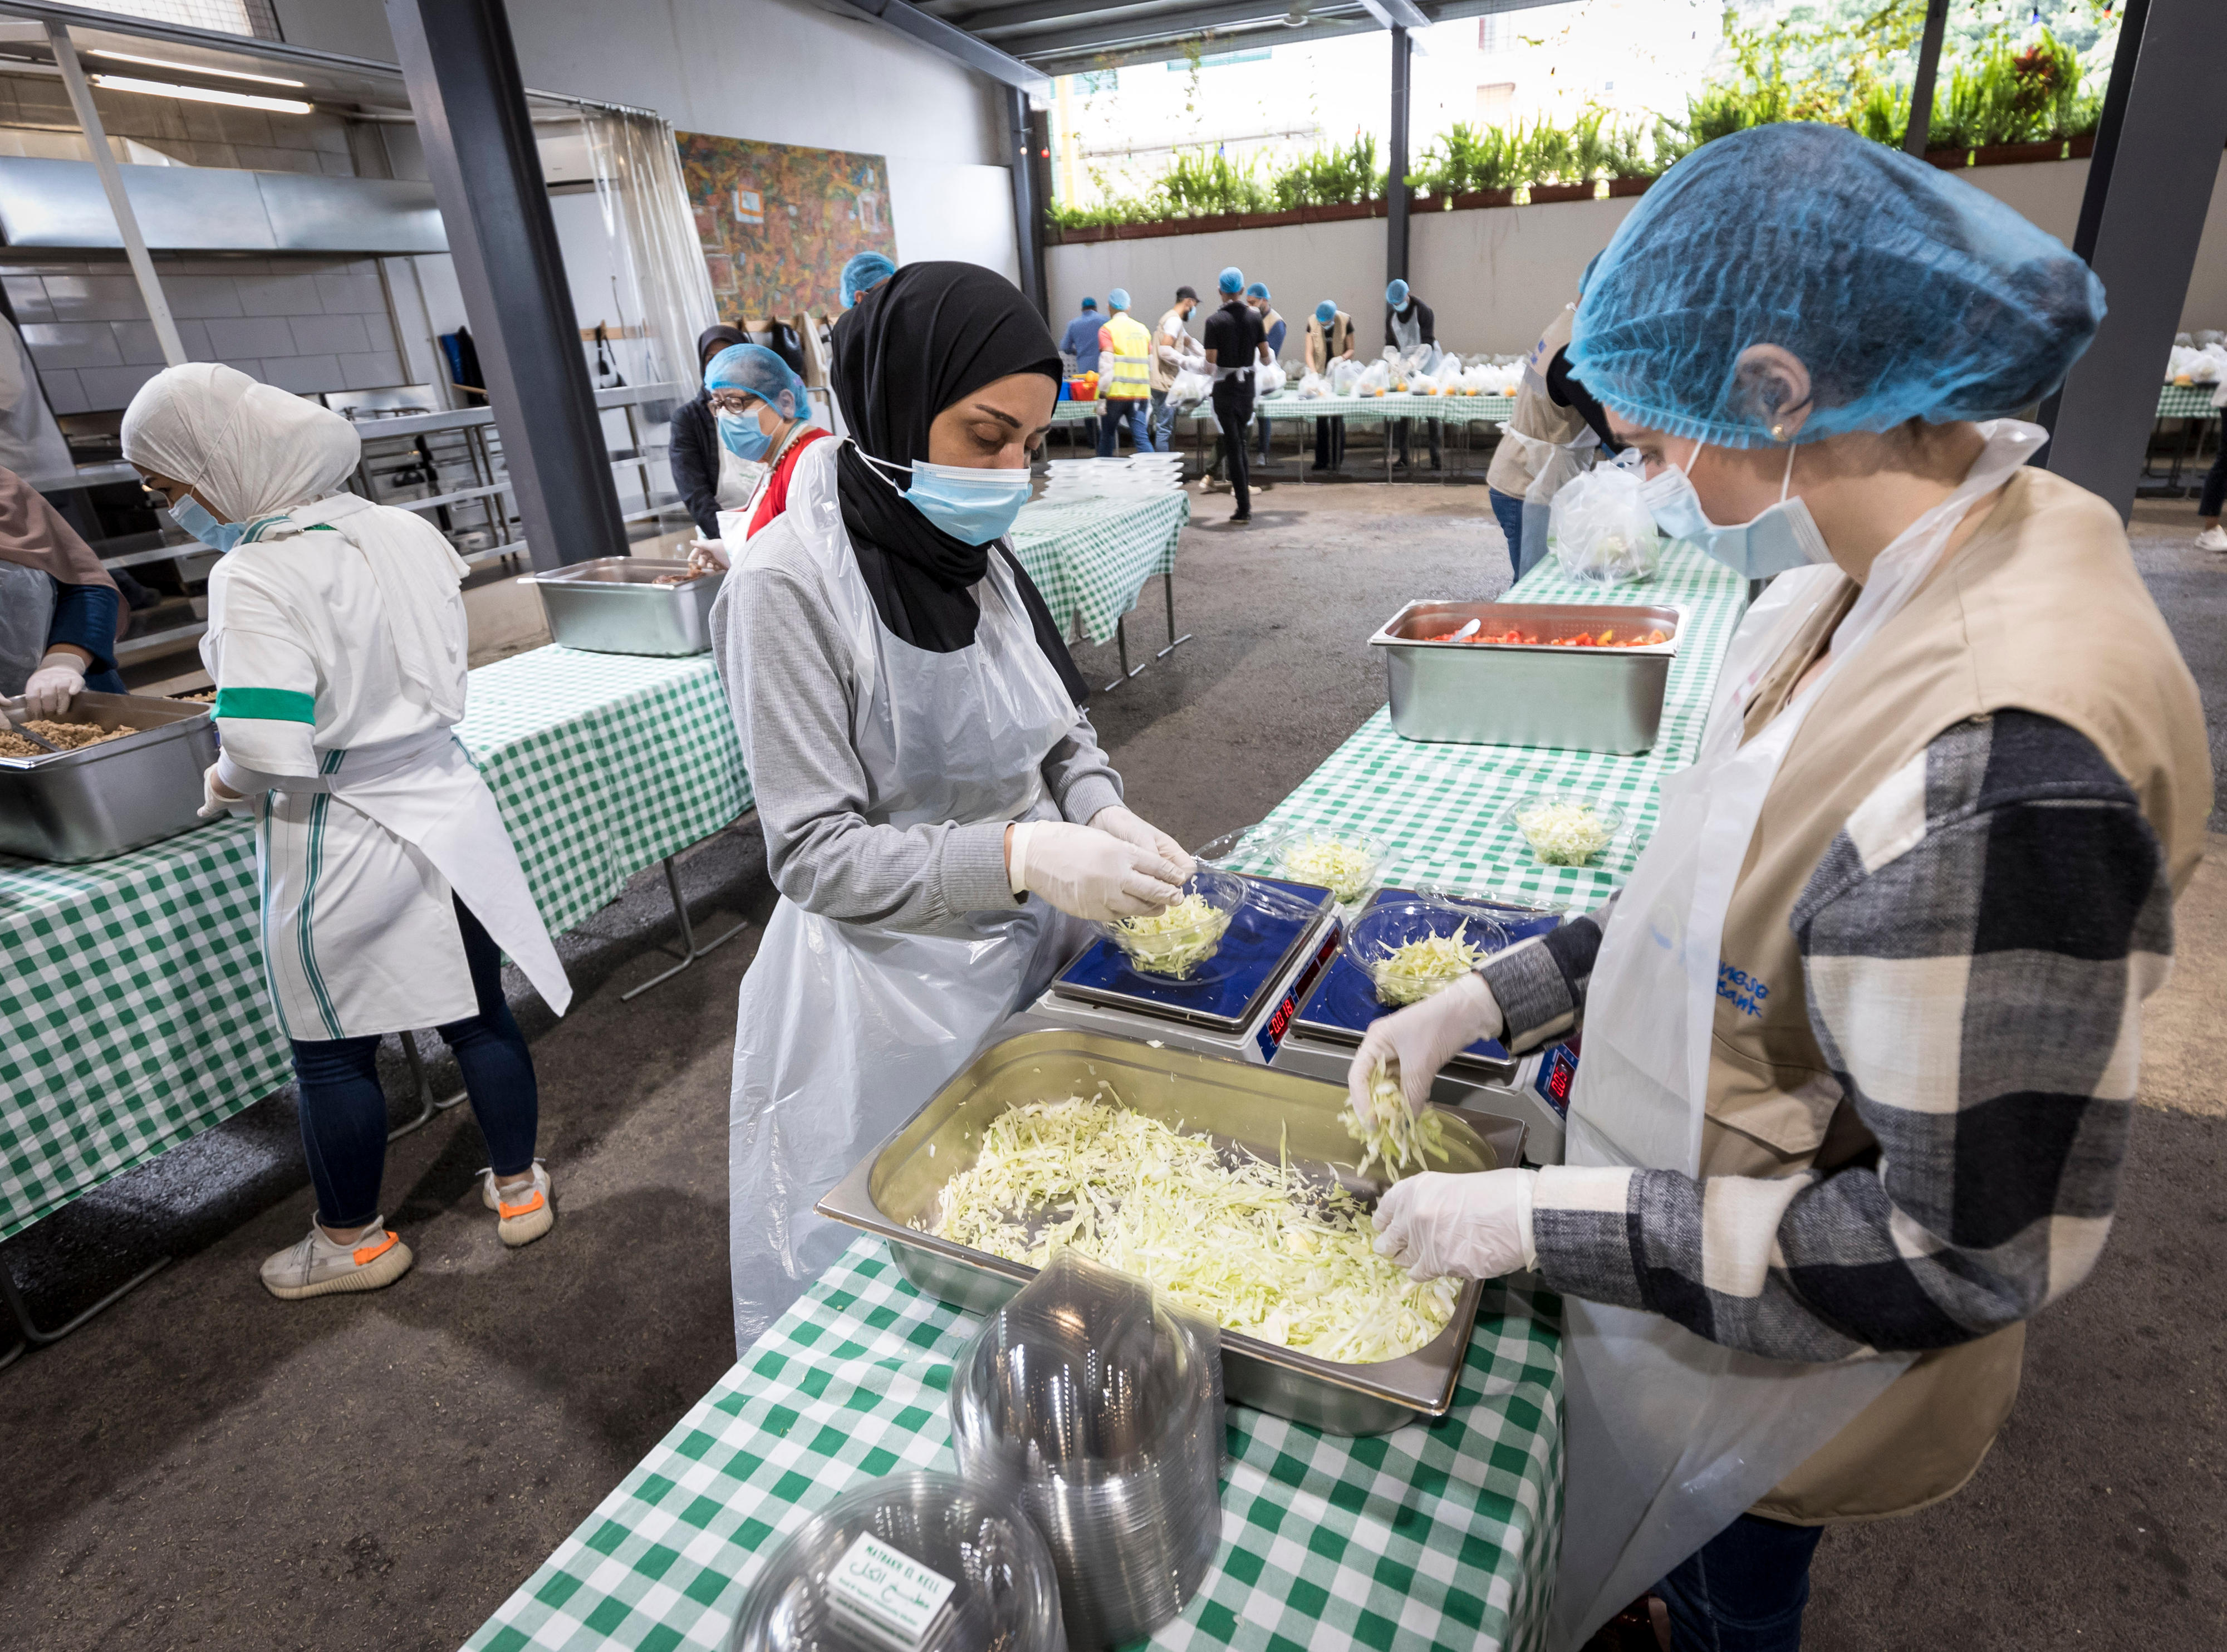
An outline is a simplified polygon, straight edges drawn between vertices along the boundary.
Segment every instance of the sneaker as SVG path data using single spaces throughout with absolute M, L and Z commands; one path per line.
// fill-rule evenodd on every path
M 328 1239 L 322 1228 L 314 1225 L 309 1236 L 296 1245 L 267 1259 L 259 1271 L 263 1285 L 274 1296 L 290 1301 L 332 1293 L 373 1291 L 392 1284 L 411 1268 L 414 1254 L 395 1233 L 380 1227 L 380 1216 L 354 1245 L 339 1245 Z
M 2196 548 L 2214 552 L 2227 552 L 2227 527 L 2217 523 L 2200 532 L 2194 542 Z
M 1227 520 L 1232 524 L 1241 525 L 1249 523 L 1251 519 L 1249 513 L 1237 513 L 1233 514 Z
M 553 1224 L 552 1183 L 542 1159 L 533 1161 L 533 1180 L 531 1190 L 521 1198 L 514 1191 L 507 1197 L 499 1195 L 492 1169 L 482 1170 L 483 1203 L 499 1215 L 498 1236 L 506 1246 L 515 1247 L 526 1245 L 546 1234 Z

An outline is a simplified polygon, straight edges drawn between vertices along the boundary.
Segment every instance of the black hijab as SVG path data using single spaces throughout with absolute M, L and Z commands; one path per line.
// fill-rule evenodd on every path
M 882 624 L 901 640 L 928 651 L 949 653 L 972 645 L 979 611 L 971 588 L 986 577 L 993 545 L 1012 570 L 1037 641 L 1079 705 L 1088 692 L 1039 593 L 1017 560 L 999 544 L 972 545 L 938 528 L 902 496 L 911 482 L 909 471 L 878 471 L 862 454 L 897 467 L 928 459 L 929 427 L 936 415 L 972 392 L 1012 373 L 1037 371 L 1056 383 L 1063 367 L 1044 322 L 1011 282 L 987 269 L 958 261 L 906 264 L 845 315 L 833 332 L 833 387 L 852 439 L 838 454 L 839 496 L 846 531 Z
M 725 324 L 715 324 L 699 333 L 696 344 L 698 399 L 709 396 L 702 383 L 703 373 L 708 367 L 711 357 L 718 352 L 749 341 L 746 335 L 731 326 Z

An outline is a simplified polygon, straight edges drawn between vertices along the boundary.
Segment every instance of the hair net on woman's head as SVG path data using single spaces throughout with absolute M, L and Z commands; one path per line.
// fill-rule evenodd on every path
M 1333 322 L 1337 313 L 1337 306 L 1334 301 L 1325 299 L 1316 306 L 1314 313 L 1315 318 L 1319 324 L 1327 327 Z
M 862 252 L 852 256 L 844 265 L 840 277 L 840 300 L 845 310 L 855 305 L 862 293 L 877 285 L 894 273 L 896 266 L 889 258 L 877 252 Z
M 120 432 L 124 459 L 197 490 L 214 510 L 230 521 L 243 523 L 330 496 L 339 491 L 359 462 L 361 443 L 353 425 L 338 415 L 301 397 L 259 382 L 221 363 L 190 363 L 166 369 L 143 386 L 125 411 Z
M 785 418 L 808 417 L 811 404 L 801 380 L 775 352 L 760 345 L 745 343 L 724 349 L 707 365 L 703 380 L 706 391 L 746 392 L 769 404 Z
M 1622 225 L 1585 284 L 1568 356 L 1573 369 L 1603 405 L 1627 419 L 1653 429 L 1734 448 L 1771 445 L 1772 423 L 1795 409 L 1771 405 L 1774 380 L 1742 369 L 1742 354 L 1758 343 L 1778 346 L 1802 360 L 1811 378 L 1811 402 L 1797 439 L 1808 442 L 1852 431 L 1884 431 L 1914 418 L 1937 423 L 2009 416 L 2055 388 L 2093 336 L 2105 309 L 2102 284 L 2079 258 L 2011 208 L 1944 172 L 1836 126 L 1791 123 L 1758 127 L 1707 144 L 1672 167 Z

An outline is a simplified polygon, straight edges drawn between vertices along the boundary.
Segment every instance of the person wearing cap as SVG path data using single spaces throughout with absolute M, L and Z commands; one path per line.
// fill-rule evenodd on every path
M 1211 404 L 1222 436 L 1229 482 L 1237 504 L 1229 521 L 1241 524 L 1250 520 L 1250 500 L 1245 432 L 1253 413 L 1255 367 L 1269 360 L 1260 316 L 1243 295 L 1246 284 L 1241 271 L 1233 265 L 1221 271 L 1217 288 L 1225 303 L 1204 323 L 1206 358 L 1215 374 Z
M 896 266 L 891 259 L 881 252 L 870 251 L 856 253 L 844 265 L 839 281 L 839 294 L 843 309 L 846 311 L 855 307 L 861 298 L 889 279 L 895 272 Z
M 2016 1398 L 2026 1323 L 2089 1276 L 2109 1233 L 2139 1077 L 2142 1001 L 2167 978 L 2176 901 L 2204 857 L 2213 778 L 2197 688 L 2134 564 L 2116 506 L 2032 463 L 2048 433 L 2015 416 L 2059 386 L 2103 317 L 2104 290 L 2082 259 L 2000 201 L 1842 127 L 1783 122 L 1713 141 L 1678 163 L 1621 224 L 1578 304 L 1568 359 L 1636 458 L 1656 525 L 1767 588 L 1731 641 L 1693 765 L 1662 782 L 1660 820 L 1616 897 L 1369 1030 L 1351 1081 L 1365 1099 L 1379 1062 L 1397 1074 L 1397 1106 L 1421 1101 L 1446 1058 L 1482 1036 L 1521 1053 L 1583 1029 L 1562 1165 L 1404 1179 L 1378 1205 L 1379 1249 L 1423 1277 L 1535 1272 L 1564 1304 L 1566 1495 L 1552 1641 L 1573 1647 L 1652 1583 L 1680 1645 L 1795 1649 L 1822 1529 L 1920 1508 L 1955 1493 L 1978 1468 Z
M 1404 355 L 1420 347 L 1436 347 L 1434 315 L 1430 307 L 1413 294 L 1405 279 L 1394 279 L 1388 284 L 1385 294 L 1387 309 L 1384 342 Z M 1397 444 L 1396 469 L 1407 469 L 1409 463 L 1410 420 L 1403 418 L 1393 422 L 1393 434 Z M 1436 419 L 1424 420 L 1433 471 L 1442 469 L 1441 422 Z
M 1152 335 L 1128 313 L 1130 297 L 1124 289 L 1115 288 L 1109 290 L 1110 316 L 1100 330 L 1101 393 L 1107 409 L 1100 425 L 1097 454 L 1101 458 L 1116 456 L 1120 425 L 1128 424 L 1135 452 L 1154 451 L 1147 419 L 1151 399 L 1150 358 Z
M 1328 374 L 1331 361 L 1355 356 L 1353 318 L 1338 308 L 1333 300 L 1324 299 L 1317 303 L 1307 324 L 1305 341 L 1305 362 L 1307 372 L 1319 375 Z M 1316 453 L 1313 468 L 1318 472 L 1333 469 L 1342 463 L 1344 450 L 1345 430 L 1343 417 L 1316 418 Z
M 1199 303 L 1196 290 L 1188 284 L 1177 287 L 1172 306 L 1160 319 L 1154 334 L 1151 373 L 1152 430 L 1158 451 L 1171 451 L 1175 413 L 1167 399 L 1176 376 L 1184 365 L 1198 358 L 1201 346 L 1187 330 L 1187 322 Z
M 1272 361 L 1278 357 L 1287 332 L 1286 322 L 1272 308 L 1270 290 L 1265 284 L 1257 281 L 1248 284 L 1244 297 L 1261 320 L 1268 360 Z M 1268 421 L 1264 418 L 1260 423 L 1259 439 L 1260 457 L 1265 465 L 1270 456 L 1270 431 Z
M 1098 369 L 1101 354 L 1100 336 L 1103 323 L 1094 297 L 1087 296 L 1081 300 L 1080 314 L 1066 326 L 1059 345 L 1073 374 L 1094 373 Z

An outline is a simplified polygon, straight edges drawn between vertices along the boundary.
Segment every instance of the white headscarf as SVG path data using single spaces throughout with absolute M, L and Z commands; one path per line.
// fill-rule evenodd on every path
M 216 513 L 242 525 L 284 513 L 288 520 L 262 527 L 258 540 L 290 539 L 312 524 L 328 525 L 364 557 L 377 584 L 403 679 L 435 713 L 453 723 L 463 713 L 467 643 L 456 590 L 468 568 L 437 531 L 412 513 L 373 504 L 341 489 L 360 461 L 361 442 L 352 424 L 330 411 L 220 364 L 191 363 L 167 369 L 144 386 L 126 410 L 122 426 L 122 450 L 127 461 L 194 488 Z

